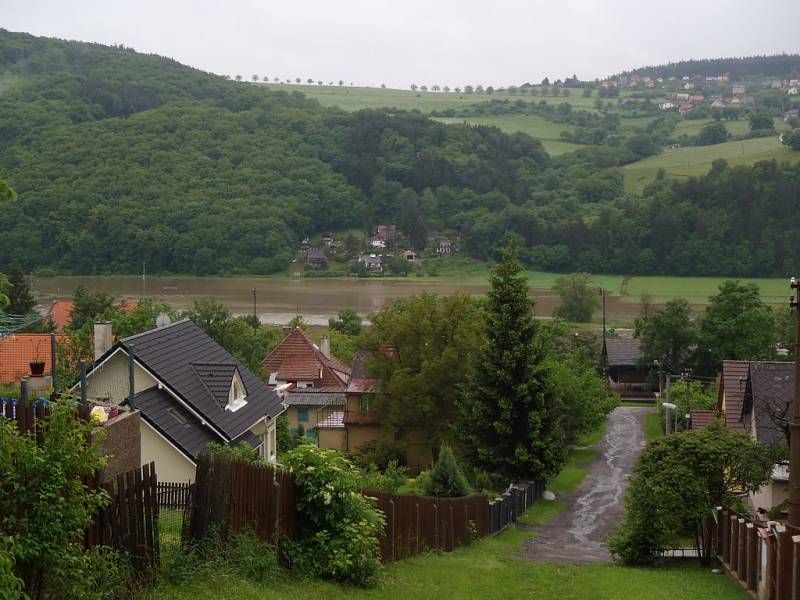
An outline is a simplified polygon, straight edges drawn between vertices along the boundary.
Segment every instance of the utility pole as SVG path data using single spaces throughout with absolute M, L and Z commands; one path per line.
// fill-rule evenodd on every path
M 257 304 L 256 289 L 255 287 L 251 289 L 253 297 L 253 327 L 257 329 L 258 325 L 257 308 Z
M 686 393 L 687 397 L 686 404 L 686 413 L 685 417 L 687 422 L 687 430 L 691 428 L 691 394 L 690 381 L 691 369 L 685 369 L 681 375 L 684 380 L 686 384 Z
M 789 501 L 789 525 L 800 528 L 800 349 L 798 345 L 800 341 L 800 304 L 798 296 L 800 292 L 800 285 L 793 276 L 790 283 L 793 294 L 790 301 L 790 307 L 794 309 L 796 330 L 795 335 L 795 392 L 792 410 L 792 419 L 790 425 Z

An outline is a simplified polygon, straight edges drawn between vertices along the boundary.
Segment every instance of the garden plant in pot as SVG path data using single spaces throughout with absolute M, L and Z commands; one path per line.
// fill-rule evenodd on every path
M 29 363 L 30 370 L 31 376 L 38 377 L 43 376 L 45 368 L 45 362 L 40 358 L 41 339 L 36 346 L 36 352 L 35 357 L 33 361 Z

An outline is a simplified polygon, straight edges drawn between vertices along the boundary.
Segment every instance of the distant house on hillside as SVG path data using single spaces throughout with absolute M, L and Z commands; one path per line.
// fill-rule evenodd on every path
M 658 105 L 661 110 L 671 110 L 675 108 L 676 106 L 674 103 L 670 102 L 665 102 Z
M 689 96 L 689 101 L 693 103 L 699 103 L 704 101 L 704 96 L 701 94 L 693 94 Z
M 792 109 L 785 111 L 782 115 L 782 117 L 784 121 L 788 121 L 793 118 L 800 118 L 800 110 L 798 109 Z
M 746 85 L 743 83 L 739 82 L 737 83 L 733 83 L 731 88 L 732 94 L 736 95 L 740 95 L 746 93 Z
M 796 95 L 800 94 L 800 88 L 796 87 L 793 87 L 787 90 L 787 94 L 792 95 Z
M 688 101 L 690 96 L 688 93 L 677 93 L 675 98 L 679 101 Z
M 420 265 L 422 261 L 420 257 L 412 250 L 406 250 L 400 255 L 407 261 L 416 266 Z
M 388 225 L 378 225 L 375 237 L 377 239 L 385 242 L 388 246 L 392 246 L 396 242 L 397 233 L 395 225 L 392 224 Z
M 327 257 L 324 250 L 320 248 L 315 248 L 311 247 L 306 250 L 306 260 L 307 264 L 317 267 L 325 267 L 327 263 Z
M 165 481 L 190 481 L 194 479 L 196 459 L 213 442 L 226 445 L 246 444 L 256 449 L 264 460 L 274 461 L 276 456 L 275 419 L 284 411 L 279 396 L 190 320 L 182 320 L 175 323 L 122 339 L 99 357 L 87 375 L 87 395 L 90 401 L 102 403 L 127 404 L 130 398 L 129 368 L 133 370 L 134 408 L 140 411 L 141 459 L 142 465 L 154 461 L 159 479 Z M 71 390 L 76 393 L 80 383 Z
M 444 239 L 439 241 L 436 245 L 436 253 L 439 255 L 449 255 L 453 253 L 453 245 L 451 241 L 447 239 Z
M 679 114 L 685 114 L 691 112 L 694 108 L 694 106 L 690 104 L 683 104 L 679 105 L 678 110 Z
M 712 109 L 713 108 L 724 108 L 726 105 L 725 101 L 721 99 L 715 99 L 711 104 Z
M 373 254 L 367 255 L 360 255 L 357 260 L 366 267 L 368 271 L 379 272 L 383 270 L 382 260 L 381 256 Z
M 385 249 L 387 246 L 386 241 L 381 239 L 375 238 L 371 238 L 369 241 L 369 245 L 373 248 L 381 249 Z

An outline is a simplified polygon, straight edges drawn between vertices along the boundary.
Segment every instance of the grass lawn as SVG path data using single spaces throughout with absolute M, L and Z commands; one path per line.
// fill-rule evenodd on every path
M 625 181 L 625 191 L 630 192 L 639 191 L 648 183 L 653 180 L 659 167 L 665 169 L 669 176 L 676 178 L 685 178 L 690 175 L 699 176 L 708 172 L 714 159 L 725 158 L 731 165 L 742 164 L 751 165 L 758 161 L 771 159 L 795 161 L 800 160 L 800 153 L 791 151 L 779 142 L 779 137 L 776 135 L 771 137 L 729 142 L 715 145 L 699 147 L 687 147 L 665 152 L 627 165 L 622 169 Z
M 654 440 L 664 436 L 661 426 L 661 424 L 658 412 L 646 414 L 644 427 L 645 431 L 645 440 L 648 441 Z
M 632 277 L 627 283 L 625 299 L 634 302 L 639 302 L 642 294 L 650 294 L 655 302 L 660 303 L 676 297 L 684 297 L 691 303 L 703 304 L 707 303 L 710 296 L 717 293 L 720 284 L 735 277 L 682 277 L 660 276 Z M 791 294 L 788 279 L 780 278 L 763 278 L 759 279 L 742 278 L 741 283 L 755 283 L 759 286 L 762 298 L 769 303 L 780 303 L 786 301 Z
M 454 552 L 422 555 L 387 566 L 384 580 L 378 588 L 367 590 L 345 587 L 325 582 L 300 578 L 290 573 L 277 580 L 259 584 L 222 569 L 205 572 L 174 586 L 164 583 L 141 597 L 150 600 L 228 600 L 371 599 L 406 600 L 440 598 L 445 599 L 484 599 L 533 598 L 537 600 L 672 600 L 681 599 L 704 600 L 743 600 L 750 597 L 726 576 L 714 575 L 694 561 L 675 561 L 659 567 L 636 568 L 607 564 L 570 566 L 531 562 L 517 557 L 516 552 L 530 536 L 530 532 L 511 528 L 494 537 L 486 538 Z M 576 491 L 586 471 L 578 475 L 578 466 L 594 459 L 595 451 L 590 448 L 572 450 L 567 466 L 549 487 L 563 493 Z M 564 507 L 564 501 L 538 502 L 521 521 L 527 524 L 543 523 L 556 516 Z M 582 441 L 592 443 L 597 442 L 604 431 L 600 429 Z

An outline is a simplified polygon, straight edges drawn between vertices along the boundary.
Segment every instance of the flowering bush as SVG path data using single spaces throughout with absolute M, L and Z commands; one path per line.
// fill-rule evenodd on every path
M 320 449 L 312 445 L 302 444 L 285 455 L 284 463 L 293 474 L 297 489 L 298 530 L 299 539 L 283 545 L 286 555 L 292 567 L 313 576 L 328 577 L 347 583 L 366 587 L 377 583 L 382 570 L 378 538 L 384 527 L 384 516 L 375 506 L 373 500 L 362 495 L 359 490 L 359 473 L 344 455 L 333 450 Z

